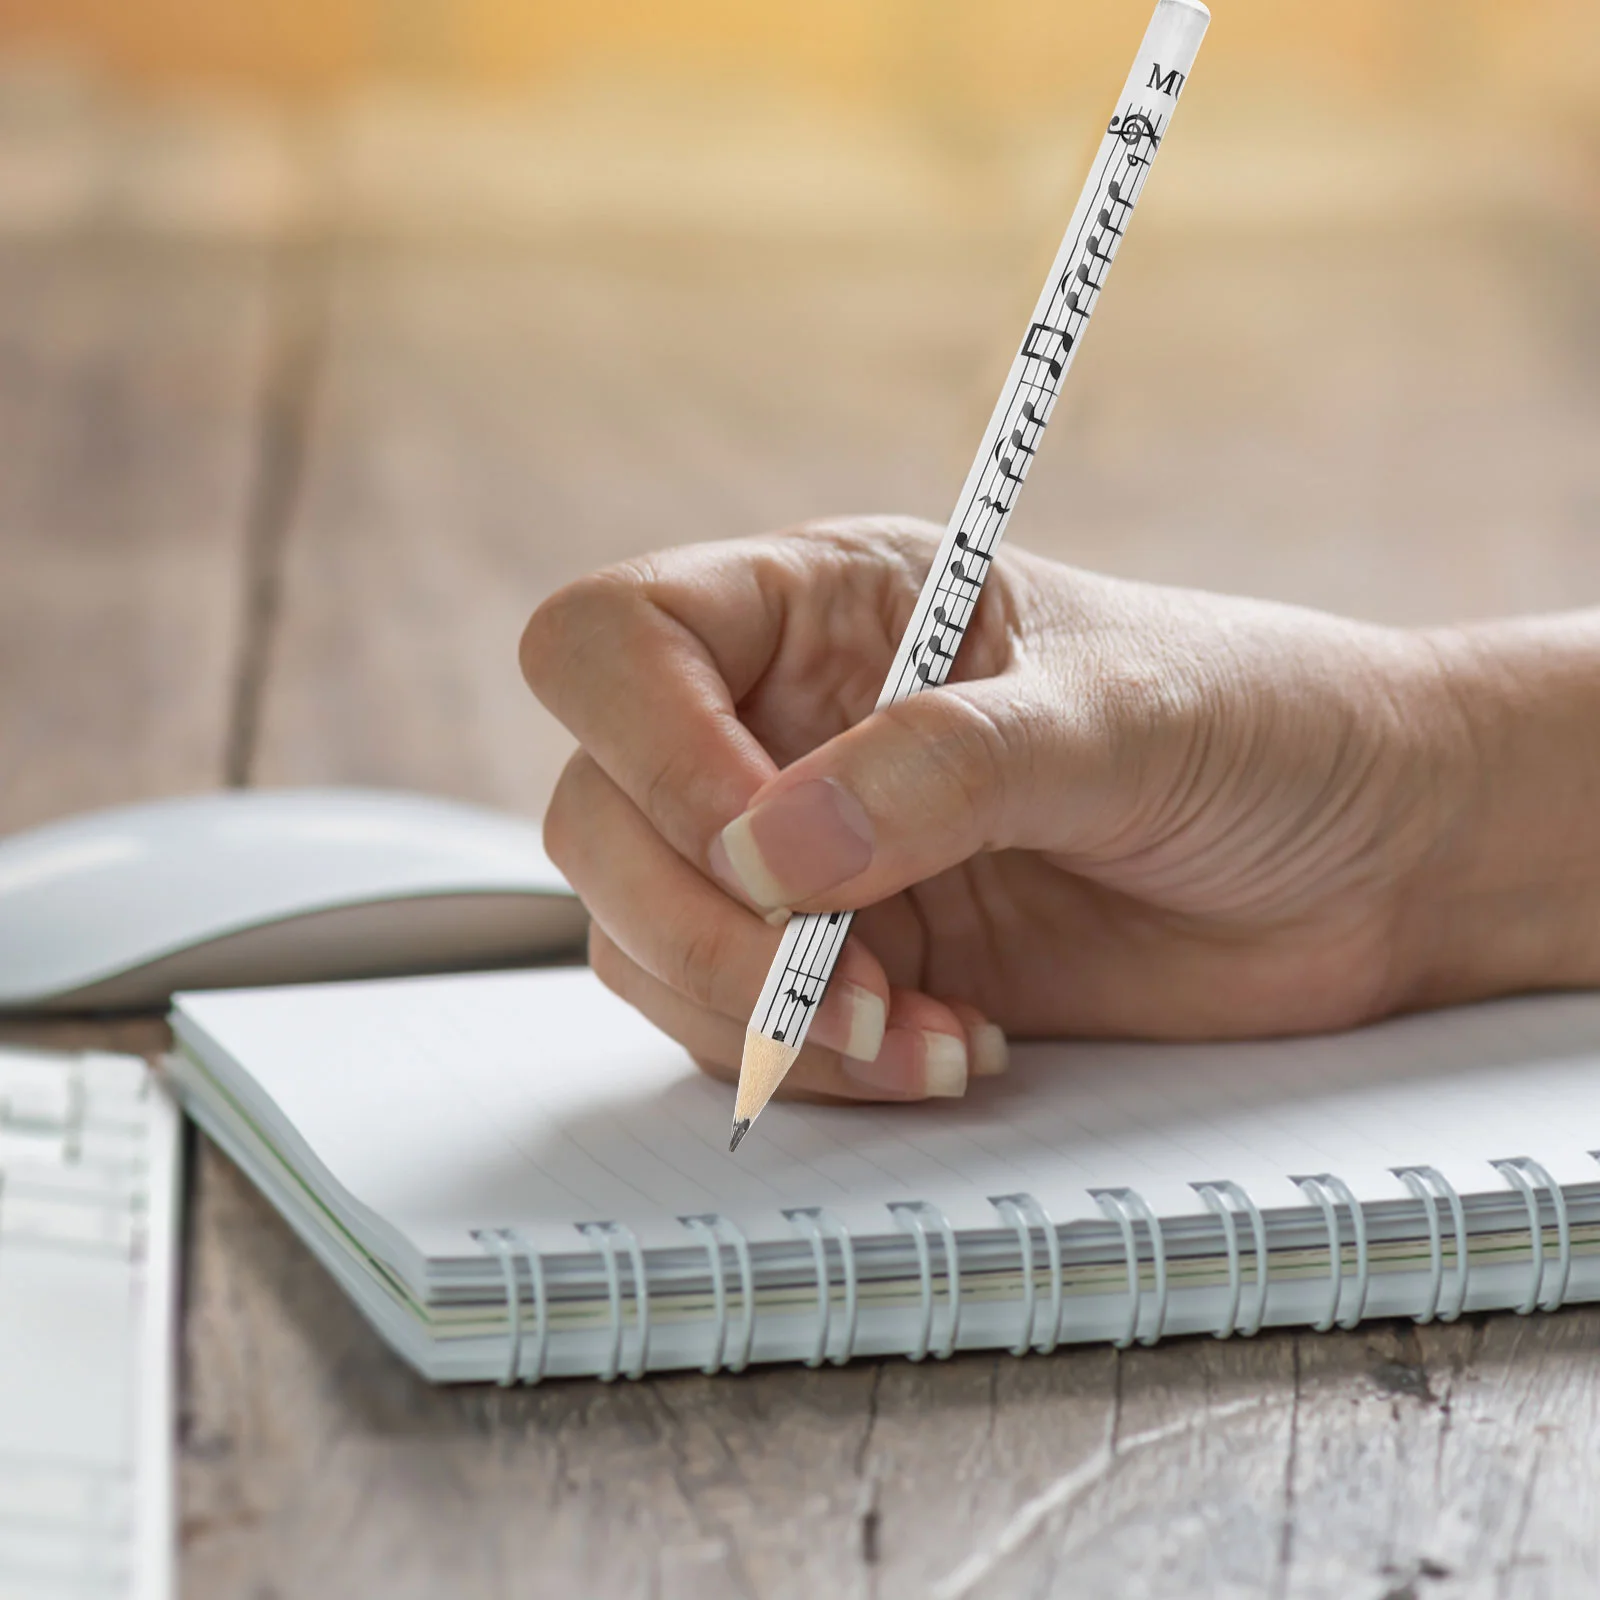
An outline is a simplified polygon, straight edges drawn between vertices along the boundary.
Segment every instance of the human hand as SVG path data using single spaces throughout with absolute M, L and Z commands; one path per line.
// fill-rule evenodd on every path
M 1352 1025 L 1434 995 L 1432 900 L 1446 852 L 1474 798 L 1471 737 L 1436 639 L 1293 608 L 1093 577 L 1012 549 L 999 556 L 948 685 L 875 713 L 873 706 L 937 542 L 938 530 L 904 521 L 858 519 L 757 539 L 674 550 L 602 571 L 554 595 L 531 618 L 521 650 L 529 685 L 581 742 L 548 809 L 547 848 L 592 911 L 591 961 L 598 975 L 721 1076 L 736 1074 L 748 1017 L 789 910 L 860 909 L 789 1088 L 866 1099 L 961 1093 L 968 1075 L 1004 1066 L 1004 1035 L 1245 1036 Z

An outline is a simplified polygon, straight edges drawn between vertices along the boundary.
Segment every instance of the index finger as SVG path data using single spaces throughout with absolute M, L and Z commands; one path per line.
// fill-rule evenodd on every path
M 520 655 L 524 676 L 535 694 L 680 854 L 704 869 L 709 843 L 776 771 L 775 763 L 737 716 L 736 700 L 767 668 L 781 636 L 781 613 L 761 575 L 762 552 L 747 541 L 731 545 L 691 547 L 621 564 L 580 580 L 555 594 L 536 610 L 522 637 Z

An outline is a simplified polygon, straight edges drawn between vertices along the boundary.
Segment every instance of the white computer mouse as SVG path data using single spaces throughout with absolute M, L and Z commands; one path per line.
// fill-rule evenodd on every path
M 162 1005 L 174 991 L 491 967 L 581 952 L 586 926 L 584 911 L 544 853 L 536 825 L 474 806 L 404 793 L 328 789 L 226 792 L 107 809 L 0 839 L 0 1010 L 131 1009 Z

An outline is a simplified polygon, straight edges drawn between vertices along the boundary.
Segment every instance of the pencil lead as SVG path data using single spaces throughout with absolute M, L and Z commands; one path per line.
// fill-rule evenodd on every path
M 734 1153 L 752 1125 L 752 1119 L 748 1118 L 738 1119 L 733 1124 L 729 1147 L 730 1153 Z

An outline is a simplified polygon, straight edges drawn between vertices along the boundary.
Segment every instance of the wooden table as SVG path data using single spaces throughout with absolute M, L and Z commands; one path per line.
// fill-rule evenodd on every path
M 569 576 L 626 553 L 849 509 L 945 514 L 1033 289 L 1037 240 L 744 243 L 649 237 L 511 244 L 214 243 L 68 232 L 0 243 L 0 821 L 8 830 L 90 805 L 228 783 L 396 783 L 538 812 L 565 749 L 518 682 L 514 644 L 533 604 Z M 390 1355 L 262 1199 L 201 1140 L 189 1200 L 180 1458 L 183 1590 L 188 1599 L 348 1596 L 917 1596 L 975 1553 L 993 1558 L 977 1594 L 1030 1596 L 1565 1597 L 1600 1592 L 1600 1311 L 1171 1344 L 1152 1350 L 997 1356 L 540 1389 L 428 1388 Z M 1401 621 L 1600 601 L 1600 343 L 1594 238 L 1567 226 L 1435 224 L 1373 233 L 1270 233 L 1244 257 L 1223 236 L 1151 230 L 1125 258 L 1016 523 L 1016 541 L 1119 573 L 1257 592 Z M 160 1024 L 9 1026 L 8 1035 L 157 1046 Z

